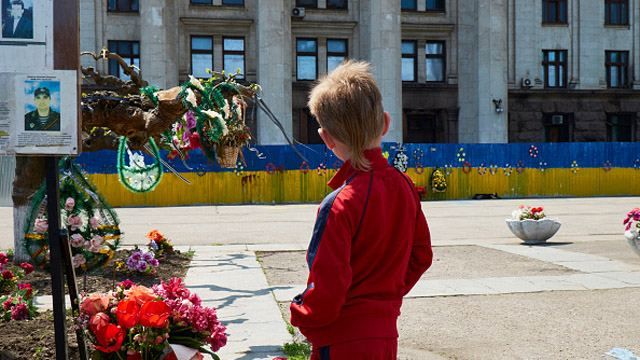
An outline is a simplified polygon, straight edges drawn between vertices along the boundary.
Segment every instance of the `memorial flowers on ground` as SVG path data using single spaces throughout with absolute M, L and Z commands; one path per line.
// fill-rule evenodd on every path
M 37 314 L 36 308 L 33 306 L 32 301 L 34 293 L 32 287 L 29 283 L 24 283 L 20 282 L 24 277 L 34 271 L 34 267 L 31 264 L 24 262 L 17 266 L 11 263 L 9 255 L 4 252 L 0 252 L 0 320 L 6 321 L 13 320 L 26 320 L 31 318 Z
M 171 345 L 181 345 L 202 353 L 208 353 L 215 357 L 215 352 L 225 345 L 227 340 L 226 329 L 218 320 L 215 308 L 202 306 L 200 297 L 186 289 L 180 278 L 172 278 L 166 282 L 162 282 L 150 288 L 127 281 L 121 283 L 111 292 L 90 294 L 84 297 L 81 303 L 78 323 L 84 330 L 91 344 L 94 357 L 102 359 L 158 359 L 168 355 L 173 351 Z
M 170 240 L 165 237 L 162 233 L 155 229 L 149 232 L 146 236 L 149 241 L 147 245 L 150 251 L 152 251 L 157 257 L 161 257 L 167 254 L 173 254 L 175 251 L 172 244 Z

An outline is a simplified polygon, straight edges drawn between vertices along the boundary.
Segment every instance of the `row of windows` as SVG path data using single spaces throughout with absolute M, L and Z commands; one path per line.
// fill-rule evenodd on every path
M 605 0 L 605 25 L 629 25 L 629 0 Z M 542 22 L 545 24 L 568 24 L 567 7 L 568 0 L 542 0 L 543 10 Z
M 569 142 L 574 141 L 574 117 L 572 113 L 557 113 L 555 114 L 545 114 L 543 121 L 545 132 L 545 142 Z M 606 141 L 611 142 L 628 142 L 635 141 L 634 131 L 635 114 L 627 113 L 612 113 L 607 114 L 606 127 L 607 134 Z
M 550 88 L 567 88 L 567 50 L 543 50 L 543 59 L 542 63 L 544 76 L 545 87 Z M 607 83 L 607 87 L 612 88 L 625 88 L 629 86 L 629 51 L 605 51 L 605 64 Z
M 108 11 L 115 12 L 139 12 L 139 0 L 108 0 Z M 348 10 L 348 0 L 326 0 L 326 8 L 329 9 Z M 444 0 L 426 0 L 426 7 L 427 11 L 444 11 Z M 318 8 L 318 0 L 296 0 L 296 7 L 314 8 Z M 402 0 L 401 5 L 402 10 L 417 10 L 417 0 Z M 229 6 L 244 6 L 244 0 L 222 0 L 222 5 Z M 202 5 L 213 5 L 213 0 L 190 0 L 191 4 Z

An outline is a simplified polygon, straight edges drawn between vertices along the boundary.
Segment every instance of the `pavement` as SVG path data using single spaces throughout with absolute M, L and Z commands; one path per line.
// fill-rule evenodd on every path
M 541 358 L 602 358 L 609 349 L 618 346 L 640 353 L 639 343 L 625 334 L 638 334 L 640 324 L 628 320 L 639 314 L 635 301 L 640 293 L 640 257 L 632 253 L 623 236 L 622 220 L 627 212 L 638 205 L 638 197 L 588 198 L 457 201 L 422 203 L 431 231 L 435 254 L 442 257 L 407 296 L 400 321 L 400 359 Z M 271 206 L 229 206 L 117 209 L 125 236 L 125 244 L 144 243 L 144 234 L 153 228 L 162 231 L 177 245 L 196 250 L 195 257 L 185 279 L 187 286 L 198 293 L 206 304 L 217 306 L 220 319 L 228 325 L 229 341 L 219 354 L 224 359 L 269 359 L 280 354 L 280 345 L 292 340 L 286 329 L 286 302 L 303 288 L 306 271 L 303 265 L 303 253 L 311 233 L 317 205 L 275 205 Z M 563 226 L 548 246 L 523 246 L 507 229 L 504 221 L 519 204 L 543 206 L 548 216 L 559 219 Z M 0 208 L 0 248 L 11 247 L 11 208 Z M 542 336 L 537 330 L 553 333 L 560 324 L 571 331 L 563 332 L 563 336 Z M 563 299 L 575 299 L 573 307 L 564 306 Z M 265 254 L 275 254 L 272 262 L 266 261 Z M 38 300 L 46 307 L 46 299 Z M 433 313 L 424 308 L 440 310 Z

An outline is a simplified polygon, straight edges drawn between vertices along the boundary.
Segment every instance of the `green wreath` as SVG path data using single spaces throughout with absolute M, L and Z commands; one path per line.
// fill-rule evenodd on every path
M 447 184 L 445 175 L 442 169 L 438 168 L 437 168 L 432 172 L 431 177 L 431 182 L 432 190 L 435 192 L 445 192 L 447 189 Z
M 98 193 L 93 185 L 86 179 L 77 165 L 72 163 L 68 157 L 61 161 L 60 167 L 63 171 L 59 180 L 60 188 L 60 207 L 64 225 L 68 231 L 72 252 L 74 268 L 87 271 L 103 266 L 112 259 L 119 245 L 121 233 L 119 227 L 119 220 L 115 212 Z M 42 268 L 46 267 L 49 261 L 49 249 L 47 227 L 47 209 L 46 186 L 44 183 L 34 196 L 25 226 L 24 233 L 24 245 L 34 264 Z

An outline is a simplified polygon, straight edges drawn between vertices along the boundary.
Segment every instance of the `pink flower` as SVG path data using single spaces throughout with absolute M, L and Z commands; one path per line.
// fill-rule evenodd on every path
M 132 281 L 128 279 L 126 279 L 118 284 L 118 287 L 122 287 L 121 288 L 126 290 L 131 288 L 131 287 L 135 285 L 136 284 Z
M 67 222 L 70 227 L 71 232 L 72 231 L 75 231 L 82 227 L 82 220 L 79 216 L 73 215 L 68 217 Z
M 2 269 L 3 265 L 7 264 L 9 261 L 9 259 L 5 253 L 1 252 L 0 253 L 0 269 Z
M 32 292 L 33 292 L 31 284 L 27 283 L 21 283 L 17 285 L 20 290 L 26 290 L 25 297 L 25 299 L 28 299 L 32 297 Z
M 68 197 L 65 202 L 65 209 L 66 211 L 70 211 L 74 209 L 75 205 L 75 201 L 72 197 Z
M 15 305 L 11 311 L 11 319 L 14 320 L 25 320 L 29 318 L 29 312 L 27 307 L 25 303 L 20 303 L 16 305 Z
M 94 253 L 99 251 L 102 245 L 104 240 L 102 236 L 96 235 L 90 241 L 90 245 L 88 248 L 89 251 L 94 252 Z
M 95 230 L 98 228 L 101 223 L 96 217 L 91 217 L 89 220 L 90 227 Z
M 71 235 L 71 239 L 70 243 L 72 247 L 78 248 L 83 246 L 85 241 L 85 240 L 82 235 L 78 233 L 79 234 L 75 234 Z
M 104 312 L 108 308 L 111 297 L 109 294 L 103 293 L 93 293 L 84 299 L 80 305 L 81 312 L 82 312 L 90 316 L 92 316 L 100 312 Z
M 225 333 L 226 329 L 227 328 L 221 325 L 218 325 L 209 337 L 207 341 L 211 347 L 212 351 L 216 352 L 222 347 L 226 345 L 227 341 L 227 336 Z
M 75 269 L 85 264 L 86 262 L 86 258 L 81 254 L 76 254 L 72 259 L 72 263 Z
M 34 228 L 35 232 L 42 234 L 48 231 L 48 223 L 47 219 L 39 218 L 35 220 Z

